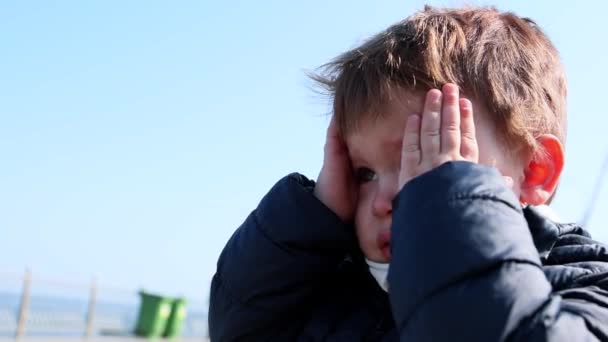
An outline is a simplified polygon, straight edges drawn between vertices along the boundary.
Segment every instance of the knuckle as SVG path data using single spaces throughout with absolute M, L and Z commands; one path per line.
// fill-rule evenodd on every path
M 476 140 L 475 134 L 474 134 L 470 132 L 462 132 L 462 134 L 461 135 L 463 140 L 466 140 L 471 142 L 475 142 Z
M 412 154 L 416 152 L 420 151 L 420 149 L 418 145 L 416 144 L 408 144 L 403 147 L 403 151 L 408 154 Z
M 446 133 L 456 133 L 460 131 L 460 129 L 459 125 L 455 122 L 448 122 L 444 124 L 443 129 Z
M 440 131 L 437 129 L 430 129 L 424 132 L 427 137 L 433 138 L 441 136 L 440 135 Z
M 456 106 L 458 105 L 459 98 L 458 94 L 449 92 L 445 94 L 444 93 L 446 104 L 454 106 L 457 108 Z

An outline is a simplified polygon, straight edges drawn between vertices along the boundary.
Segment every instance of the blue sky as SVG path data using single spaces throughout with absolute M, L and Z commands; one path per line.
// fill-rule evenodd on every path
M 0 273 L 20 273 L 27 265 L 37 274 L 84 284 L 94 275 L 102 285 L 128 289 L 143 287 L 159 292 L 205 299 L 218 254 L 226 241 L 273 183 L 289 172 L 298 171 L 315 178 L 321 163 L 328 100 L 314 93 L 305 73 L 424 5 L 419 1 L 158 1 L 108 1 L 91 2 L 73 1 L 6 2 L 0 5 L 0 227 L 3 234 L 0 255 Z M 608 147 L 604 82 L 608 77 L 605 17 L 608 5 L 598 1 L 591 8 L 574 2 L 512 1 L 498 7 L 536 19 L 560 50 L 569 78 L 569 132 L 566 169 L 554 207 L 565 220 L 579 221 L 586 207 Z M 608 242 L 608 193 L 604 185 L 589 227 L 594 237 Z M 460 1 L 429 1 L 435 5 L 460 5 Z M 489 4 L 493 2 L 468 1 L 473 4 Z

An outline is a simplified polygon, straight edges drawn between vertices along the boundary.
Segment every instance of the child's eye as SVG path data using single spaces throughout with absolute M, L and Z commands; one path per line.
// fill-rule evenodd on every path
M 368 168 L 363 167 L 361 168 L 356 169 L 355 176 L 357 183 L 364 183 L 375 180 L 377 176 L 375 172 Z

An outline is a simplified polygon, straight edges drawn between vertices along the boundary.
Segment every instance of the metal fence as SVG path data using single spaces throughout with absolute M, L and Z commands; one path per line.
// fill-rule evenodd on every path
M 139 295 L 137 291 L 100 286 L 95 279 L 88 284 L 64 282 L 46 278 L 34 277 L 31 271 L 26 271 L 24 275 L 0 274 L 0 337 L 55 337 L 132 336 L 135 327 L 139 306 Z M 187 297 L 187 313 L 182 332 L 183 337 L 207 337 L 207 308 L 204 301 Z

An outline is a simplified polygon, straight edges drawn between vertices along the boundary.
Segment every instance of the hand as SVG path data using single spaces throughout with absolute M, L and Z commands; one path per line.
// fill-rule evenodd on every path
M 353 221 L 357 201 L 356 186 L 347 147 L 343 139 L 339 134 L 336 121 L 333 116 L 327 130 L 326 140 L 324 148 L 324 158 L 323 165 L 316 183 L 314 194 L 322 203 L 330 209 L 344 222 L 349 223 Z
M 476 139 L 472 105 L 471 101 L 464 98 L 460 99 L 458 87 L 453 84 L 445 84 L 441 91 L 437 89 L 429 90 L 426 96 L 422 117 L 417 114 L 410 115 L 407 120 L 403 141 L 401 161 L 401 168 L 399 176 L 399 190 L 412 179 L 437 167 L 446 162 L 462 160 L 478 163 L 478 147 Z

